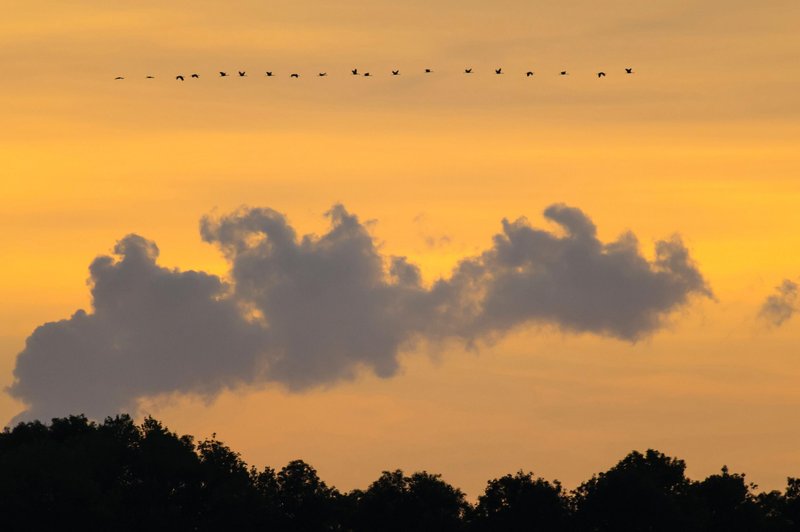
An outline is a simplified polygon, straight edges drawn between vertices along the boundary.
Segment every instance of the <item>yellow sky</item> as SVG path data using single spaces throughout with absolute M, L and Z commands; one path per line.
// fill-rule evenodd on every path
M 365 486 L 387 467 L 437 471 L 475 497 L 489 478 L 523 467 L 573 486 L 634 448 L 655 447 L 688 460 L 690 476 L 707 475 L 725 463 L 767 488 L 779 488 L 787 475 L 800 475 L 798 408 L 800 317 L 774 330 L 757 320 L 758 306 L 783 278 L 800 278 L 800 138 L 798 2 L 680 1 L 545 2 L 497 1 L 206 2 L 185 2 L 41 2 L 9 2 L 0 21 L 0 124 L 0 385 L 10 385 L 15 357 L 34 328 L 88 306 L 87 264 L 132 231 L 158 242 L 162 265 L 225 274 L 225 260 L 197 234 L 200 216 L 248 204 L 281 210 L 301 233 L 325 231 L 324 212 L 338 200 L 367 221 L 386 254 L 405 255 L 421 266 L 426 282 L 446 274 L 458 259 L 487 248 L 503 217 L 527 216 L 539 227 L 543 208 L 558 201 L 577 206 L 591 216 L 605 241 L 630 228 L 651 257 L 653 241 L 680 233 L 718 299 L 696 302 L 674 316 L 668 328 L 637 344 L 530 327 L 476 353 L 450 344 L 431 361 L 425 348 L 404 355 L 402 375 L 385 381 L 366 374 L 357 381 L 295 395 L 276 387 L 225 393 L 210 405 L 186 396 L 146 400 L 145 409 L 175 429 L 203 436 L 215 432 L 253 464 L 278 466 L 297 456 L 312 462 L 326 480 L 344 489 Z M 10 419 L 22 406 L 4 395 L 0 397 L 0 418 Z M 248 70 L 247 79 L 214 77 L 217 70 Z M 202 78 L 180 84 L 171 78 L 197 71 Z M 348 76 L 352 67 L 373 72 L 371 80 Z M 469 65 L 477 73 L 467 79 L 460 70 Z M 398 79 L 386 76 L 390 68 L 402 69 Z M 281 77 L 263 78 L 269 68 Z

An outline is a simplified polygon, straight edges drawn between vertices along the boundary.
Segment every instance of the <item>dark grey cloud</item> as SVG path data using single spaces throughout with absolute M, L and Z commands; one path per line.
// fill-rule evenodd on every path
M 8 392 L 31 406 L 23 417 L 46 419 L 53 416 L 81 412 L 97 417 L 124 409 L 132 409 L 137 397 L 175 391 L 212 395 L 224 388 L 257 378 L 260 371 L 255 356 L 264 331 L 243 319 L 236 301 L 227 296 L 228 287 L 218 277 L 200 272 L 170 270 L 156 265 L 158 249 L 154 243 L 136 235 L 128 235 L 117 243 L 113 256 L 100 256 L 89 265 L 93 312 L 79 310 L 68 319 L 42 325 L 27 339 L 25 348 L 18 356 L 14 372 L 15 380 Z
M 327 213 L 331 224 L 326 234 L 298 236 L 285 217 L 273 209 L 243 209 L 218 217 L 204 217 L 200 224 L 202 239 L 218 247 L 231 265 L 227 280 L 206 273 L 168 269 L 157 264 L 157 245 L 133 234 L 119 241 L 112 256 L 100 256 L 89 266 L 93 311 L 78 311 L 69 319 L 42 325 L 33 332 L 18 358 L 10 393 L 30 406 L 21 418 L 43 418 L 82 411 L 95 418 L 120 410 L 133 410 L 138 398 L 172 392 L 200 394 L 209 398 L 229 387 L 276 382 L 296 390 L 352 378 L 362 369 L 387 378 L 398 372 L 398 354 L 418 340 L 438 341 L 453 338 L 471 343 L 493 338 L 524 324 L 552 324 L 567 332 L 588 333 L 634 341 L 657 331 L 672 312 L 686 304 L 693 295 L 712 296 L 706 282 L 678 237 L 656 243 L 654 261 L 641 256 L 636 238 L 628 232 L 609 244 L 599 241 L 593 222 L 578 209 L 553 204 L 544 215 L 563 228 L 563 234 L 532 228 L 526 220 L 503 221 L 502 232 L 494 237 L 492 246 L 480 255 L 463 259 L 450 276 L 425 287 L 419 269 L 402 257 L 383 257 L 363 223 L 338 204 Z
M 776 287 L 774 293 L 768 296 L 760 308 L 759 317 L 765 320 L 776 327 L 780 326 L 791 318 L 797 309 L 798 288 L 798 284 L 786 278 L 782 284 Z
M 201 234 L 205 241 L 218 245 L 231 264 L 231 279 L 235 287 L 235 297 L 258 311 L 263 318 L 270 335 L 269 377 L 297 388 L 348 378 L 362 366 L 385 378 L 397 372 L 397 351 L 423 326 L 425 317 L 408 311 L 420 300 L 426 297 L 418 269 L 401 258 L 388 258 L 388 276 L 382 258 L 365 226 L 338 204 L 327 213 L 331 221 L 331 231 L 318 238 L 308 235 L 299 239 L 282 214 L 270 209 L 248 209 L 218 219 L 204 218 L 201 222 Z
M 471 338 L 503 332 L 529 322 L 555 325 L 567 332 L 586 332 L 635 341 L 657 330 L 671 311 L 685 304 L 691 295 L 713 296 L 710 289 L 679 237 L 658 241 L 655 246 L 655 260 L 651 262 L 641 255 L 636 237 L 630 231 L 609 244 L 597 239 L 596 226 L 581 210 L 563 205 L 553 205 L 544 211 L 545 217 L 563 227 L 564 236 L 533 228 L 523 217 L 513 222 L 503 220 L 503 232 L 494 237 L 494 246 L 479 257 L 461 261 L 451 279 L 440 281 L 433 291 L 444 291 L 455 316 L 448 322 L 463 336 Z

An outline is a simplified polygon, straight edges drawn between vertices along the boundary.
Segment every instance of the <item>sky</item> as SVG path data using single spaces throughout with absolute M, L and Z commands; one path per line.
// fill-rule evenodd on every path
M 194 2 L 7 2 L 0 25 L 0 123 L 0 377 L 1 422 L 85 411 L 98 418 L 122 409 L 156 417 L 178 432 L 219 437 L 260 468 L 302 457 L 339 489 L 365 487 L 385 469 L 433 470 L 475 498 L 490 479 L 522 468 L 572 487 L 635 449 L 655 448 L 688 461 L 688 476 L 701 479 L 726 464 L 766 490 L 783 488 L 786 476 L 800 476 L 797 296 L 800 267 L 799 35 L 797 2 L 579 1 L 262 1 Z M 351 77 L 352 67 L 373 76 Z

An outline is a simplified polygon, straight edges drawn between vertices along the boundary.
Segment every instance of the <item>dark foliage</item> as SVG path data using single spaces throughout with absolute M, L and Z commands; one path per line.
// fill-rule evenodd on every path
M 462 492 L 443 481 L 440 476 L 421 471 L 406 477 L 401 470 L 391 472 L 385 471 L 365 492 L 357 491 L 352 494 L 356 501 L 356 513 L 354 517 L 354 530 L 365 532 L 379 530 L 390 532 L 440 531 L 445 532 L 465 530 L 465 515 L 469 507 Z
M 321 480 L 313 467 L 298 459 L 279 470 L 251 468 L 216 436 L 196 443 L 191 436 L 178 436 L 150 417 L 137 426 L 128 415 L 120 415 L 96 424 L 81 415 L 55 419 L 48 425 L 38 422 L 23 423 L 0 433 L 0 526 L 4 530 L 218 530 L 400 532 L 500 531 L 641 532 L 673 531 L 778 532 L 800 531 L 800 479 L 789 478 L 785 492 L 756 493 L 757 486 L 747 483 L 744 475 L 723 470 L 699 482 L 686 478 L 684 462 L 653 450 L 631 453 L 607 471 L 594 476 L 571 492 L 565 492 L 558 481 L 551 482 L 522 471 L 491 480 L 475 505 L 470 505 L 461 491 L 445 482 L 439 475 L 422 472 L 406 475 L 400 470 L 385 472 L 366 489 L 343 494 Z
M 575 491 L 573 501 L 576 518 L 580 529 L 602 532 L 665 531 L 687 530 L 685 504 L 689 483 L 684 474 L 685 464 L 682 460 L 674 459 L 653 450 L 649 450 L 644 454 L 632 452 L 608 471 L 593 477 L 579 486 Z
M 539 532 L 565 530 L 568 524 L 568 502 L 558 481 L 551 483 L 541 478 L 534 478 L 532 473 L 519 472 L 514 475 L 507 475 L 489 482 L 484 494 L 479 497 L 473 513 L 472 524 L 474 530 L 483 531 L 502 530 L 512 532 L 522 531 Z

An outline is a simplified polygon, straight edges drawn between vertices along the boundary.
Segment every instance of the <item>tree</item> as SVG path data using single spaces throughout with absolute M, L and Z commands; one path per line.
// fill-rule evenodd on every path
M 593 477 L 579 486 L 574 492 L 575 517 L 580 530 L 622 532 L 687 530 L 687 523 L 684 511 L 684 502 L 689 483 L 684 475 L 685 463 L 681 460 L 670 457 L 651 449 L 644 454 L 634 451 L 608 471 Z
M 207 530 L 220 530 L 224 529 L 241 530 L 253 529 L 258 521 L 260 504 L 258 491 L 252 482 L 250 471 L 240 455 L 221 442 L 213 434 L 212 438 L 204 440 L 197 445 L 199 460 L 200 484 L 199 497 L 201 502 L 200 515 L 201 528 Z
M 379 530 L 388 532 L 397 531 L 455 531 L 464 529 L 464 517 L 469 507 L 462 492 L 443 481 L 440 475 L 428 473 L 424 471 L 405 476 L 401 470 L 385 471 L 366 491 L 357 493 L 357 517 L 355 529 L 364 531 Z
M 559 531 L 565 529 L 568 519 L 567 501 L 562 493 L 561 484 L 557 481 L 551 483 L 541 478 L 534 478 L 531 472 L 525 473 L 521 470 L 514 475 L 509 474 L 497 479 L 489 481 L 484 494 L 479 497 L 472 521 L 474 530 L 486 531 L 501 530 L 513 532 L 518 531 Z
M 338 528 L 338 513 L 341 496 L 337 490 L 330 488 L 319 478 L 315 469 L 300 459 L 289 462 L 277 475 L 278 497 L 281 513 L 287 530 L 304 531 L 311 531 L 334 530 Z
M 727 467 L 723 466 L 720 474 L 710 476 L 700 482 L 692 483 L 690 491 L 692 514 L 692 521 L 696 529 L 711 532 L 729 532 L 761 530 L 764 518 L 755 498 L 751 492 L 752 485 L 746 484 L 744 474 L 730 474 Z

